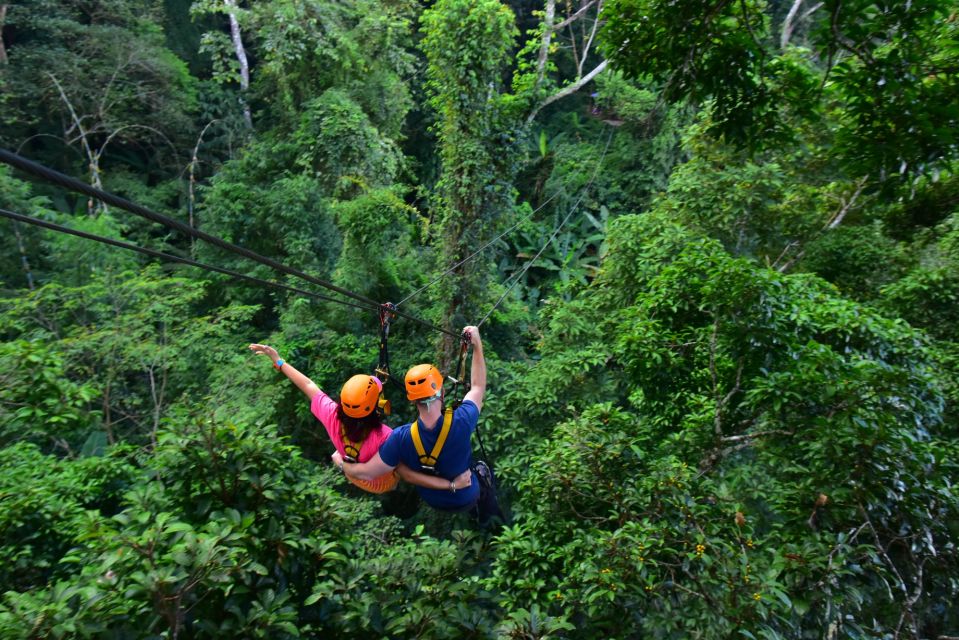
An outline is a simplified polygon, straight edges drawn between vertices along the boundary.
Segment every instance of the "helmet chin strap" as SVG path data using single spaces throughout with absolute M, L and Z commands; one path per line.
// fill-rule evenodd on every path
M 442 390 L 435 395 L 429 398 L 421 399 L 416 402 L 423 405 L 428 412 L 433 402 L 443 399 L 442 398 L 443 395 Z

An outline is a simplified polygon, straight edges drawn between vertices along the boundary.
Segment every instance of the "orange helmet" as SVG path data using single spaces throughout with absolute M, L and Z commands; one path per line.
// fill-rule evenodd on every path
M 409 401 L 415 401 L 433 397 L 441 391 L 443 384 L 443 376 L 435 367 L 429 364 L 422 364 L 412 367 L 407 373 L 405 379 L 405 385 Z
M 374 376 L 359 374 L 350 378 L 343 386 L 340 395 L 340 401 L 344 412 L 348 417 L 359 418 L 366 417 L 376 409 L 382 387 L 382 383 Z

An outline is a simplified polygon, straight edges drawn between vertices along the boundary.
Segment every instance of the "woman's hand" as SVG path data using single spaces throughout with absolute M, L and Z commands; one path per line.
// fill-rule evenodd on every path
M 454 478 L 452 482 L 456 490 L 464 489 L 471 486 L 472 477 L 472 473 L 471 469 L 467 468 L 467 469 L 455 478 Z
M 280 359 L 278 353 L 274 348 L 267 345 L 257 344 L 249 344 L 249 349 L 255 354 L 260 354 L 268 356 L 274 364 Z

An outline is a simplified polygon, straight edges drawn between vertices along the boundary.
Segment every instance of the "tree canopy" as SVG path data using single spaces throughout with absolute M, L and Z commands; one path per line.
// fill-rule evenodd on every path
M 959 181 L 956 176 L 959 85 L 956 7 L 943 1 L 580 0 L 574 3 L 441 0 L 427 5 L 399 0 L 120 0 L 111 3 L 27 0 L 0 4 L 0 144 L 3 148 L 289 267 L 283 273 L 43 178 L 0 164 L 0 636 L 6 638 L 570 638 L 951 638 L 959 636 Z M 296 388 L 245 347 L 266 342 L 335 399 L 346 379 L 380 364 L 383 303 L 398 305 L 388 333 L 394 427 L 416 416 L 401 388 L 406 368 L 430 361 L 455 378 L 461 328 L 479 323 L 489 368 L 487 393 L 472 451 L 493 466 L 507 522 L 483 527 L 468 515 L 431 511 L 407 484 L 379 497 L 359 491 L 330 463 L 331 441 Z M 146 256 L 29 224 L 29 218 L 169 254 L 178 260 Z M 232 278 L 223 268 L 283 286 Z

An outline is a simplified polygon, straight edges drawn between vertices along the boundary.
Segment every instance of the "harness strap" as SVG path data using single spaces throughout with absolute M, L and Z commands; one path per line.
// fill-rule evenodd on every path
M 381 326 L 380 335 L 378 365 L 375 370 L 376 374 L 386 383 L 391 377 L 388 348 L 388 339 L 390 328 L 390 324 L 395 315 L 396 306 L 388 302 L 381 305 L 379 311 L 379 317 Z
M 451 405 L 454 409 L 458 408 L 462 403 L 465 393 L 469 391 L 470 384 L 465 382 L 466 376 L 466 355 L 470 344 L 465 331 L 461 338 L 461 347 L 458 362 L 456 367 L 457 377 L 446 376 L 453 384 L 449 397 L 452 398 Z M 464 388 L 462 397 L 457 395 L 457 390 L 462 383 Z
M 358 462 L 360 449 L 362 445 L 362 440 L 358 443 L 352 441 L 347 437 L 345 426 L 341 425 L 340 433 L 344 448 L 345 458 L 343 458 L 349 462 Z
M 448 407 L 445 411 L 442 427 L 437 440 L 431 452 L 427 455 L 419 432 L 420 424 L 419 418 L 414 422 L 411 428 L 411 433 L 414 445 L 418 455 L 419 461 L 423 469 L 431 472 L 435 471 L 435 467 L 449 433 L 453 416 L 453 411 L 452 407 Z

